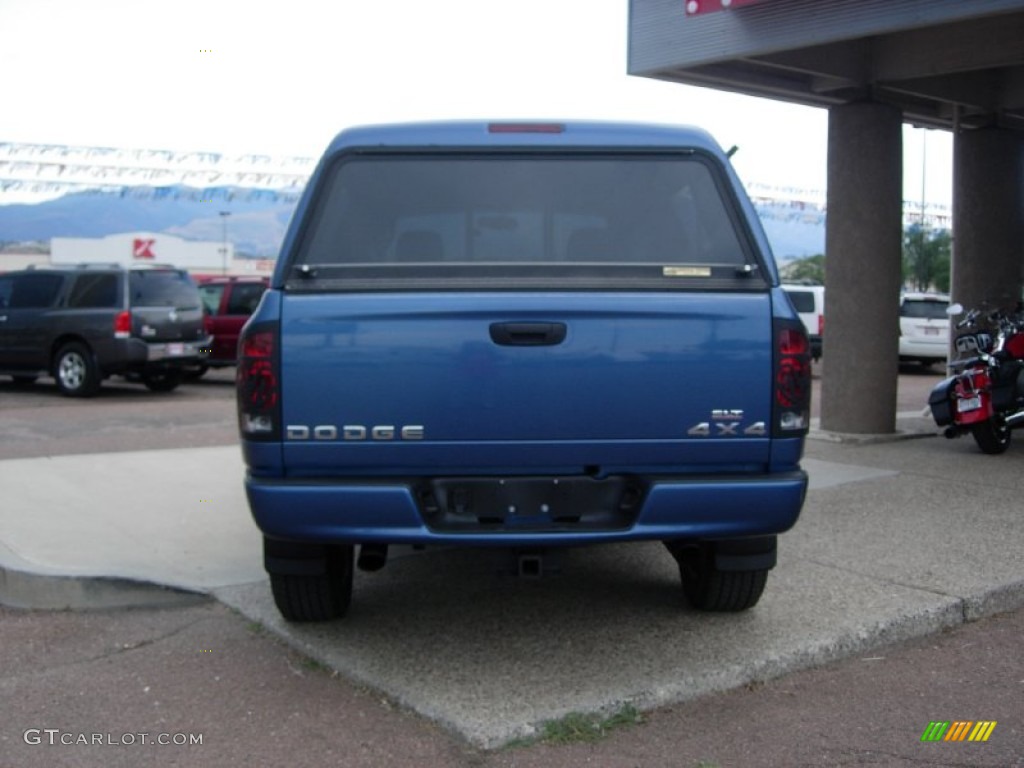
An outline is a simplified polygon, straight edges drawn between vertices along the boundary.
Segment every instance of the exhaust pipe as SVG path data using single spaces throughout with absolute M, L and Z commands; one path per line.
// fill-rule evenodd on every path
M 388 554 L 388 544 L 381 544 L 370 543 L 368 544 L 363 544 L 360 548 L 357 565 L 360 570 L 366 572 L 375 572 L 380 570 L 386 565 Z
M 961 433 L 956 427 L 950 426 L 945 429 L 943 433 L 947 439 L 955 439 L 959 437 Z
M 1005 418 L 1005 423 L 1008 427 L 1013 428 L 1024 424 L 1024 410 L 1021 410 Z

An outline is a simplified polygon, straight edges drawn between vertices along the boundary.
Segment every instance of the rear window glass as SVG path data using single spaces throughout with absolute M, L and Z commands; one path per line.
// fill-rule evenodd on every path
M 118 304 L 118 296 L 119 276 L 115 274 L 82 274 L 76 277 L 68 299 L 68 308 L 116 308 Z
M 210 314 L 218 315 L 225 287 L 224 283 L 218 284 L 203 284 L 198 287 L 205 310 Z
M 187 273 L 168 270 L 133 270 L 130 274 L 130 287 L 133 306 L 166 306 L 180 309 L 200 307 L 200 300 L 197 288 Z
M 247 315 L 254 312 L 265 290 L 265 286 L 260 283 L 237 283 L 233 285 L 226 310 L 228 315 Z
M 738 219 L 710 161 L 697 154 L 653 155 L 548 155 L 535 152 L 480 155 L 357 155 L 338 162 L 329 171 L 293 265 L 337 265 L 373 268 L 434 265 L 447 268 L 446 274 L 473 274 L 473 270 L 493 266 L 532 267 L 536 275 L 552 265 L 563 269 L 642 265 L 655 268 L 658 275 L 711 275 L 711 270 L 686 270 L 686 264 L 729 268 L 730 275 L 751 260 L 737 225 Z
M 795 308 L 798 313 L 811 313 L 815 312 L 815 304 L 814 293 L 807 291 L 796 291 L 786 290 Z
M 905 300 L 901 308 L 901 316 L 906 317 L 922 319 L 948 319 L 946 312 L 948 305 L 946 301 L 926 300 Z

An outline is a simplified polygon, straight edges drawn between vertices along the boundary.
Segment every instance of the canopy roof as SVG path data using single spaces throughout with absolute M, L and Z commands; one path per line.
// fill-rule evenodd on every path
M 900 107 L 909 123 L 941 128 L 999 126 L 1024 131 L 1024 0 L 731 0 L 631 0 L 629 72 L 633 74 L 819 106 L 871 99 Z

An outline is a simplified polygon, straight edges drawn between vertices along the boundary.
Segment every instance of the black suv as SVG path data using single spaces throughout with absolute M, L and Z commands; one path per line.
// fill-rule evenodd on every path
M 0 274 L 0 373 L 12 376 L 16 382 L 30 383 L 42 375 L 52 375 L 63 395 L 85 397 L 95 394 L 102 379 L 117 374 L 138 378 L 152 391 L 170 391 L 180 383 L 185 367 L 201 364 L 208 353 L 211 339 L 204 327 L 201 300 L 195 283 L 185 271 L 164 265 L 129 267 L 90 264 L 76 267 L 47 267 Z

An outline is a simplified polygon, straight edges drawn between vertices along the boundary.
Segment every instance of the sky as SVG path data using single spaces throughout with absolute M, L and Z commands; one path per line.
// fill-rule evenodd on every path
M 724 147 L 738 146 L 733 165 L 745 183 L 823 194 L 826 184 L 827 111 L 627 75 L 628 0 L 363 0 L 263 2 L 259 0 L 0 0 L 0 80 L 4 106 L 0 113 L 0 141 L 317 157 L 340 129 L 357 124 L 445 118 L 574 118 L 692 124 L 708 129 Z M 905 198 L 944 205 L 951 201 L 951 135 L 907 128 L 905 134 Z

